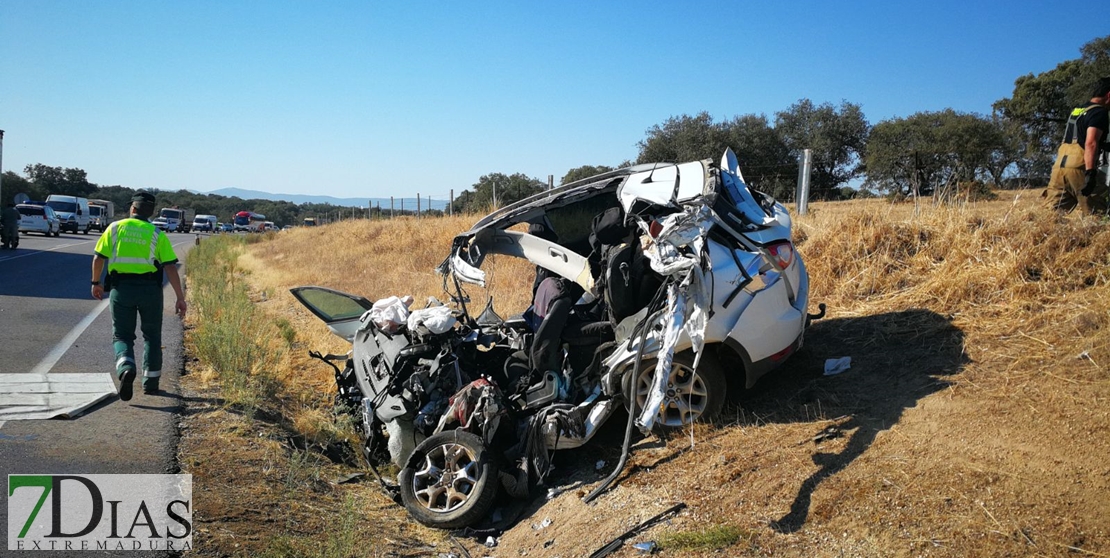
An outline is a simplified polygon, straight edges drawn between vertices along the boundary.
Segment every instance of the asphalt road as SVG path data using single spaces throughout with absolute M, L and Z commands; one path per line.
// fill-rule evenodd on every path
M 93 250 L 98 234 L 76 235 L 64 233 L 58 238 L 22 234 L 18 251 L 0 250 L 0 373 L 114 373 L 114 356 L 111 344 L 111 319 L 106 303 L 91 298 L 89 282 Z M 174 293 L 166 283 L 163 326 L 164 363 L 159 395 L 144 395 L 141 390 L 141 377 L 135 380 L 135 395 L 129 403 L 112 396 L 73 420 L 19 420 L 0 423 L 0 479 L 10 474 L 77 474 L 176 473 L 176 417 L 182 405 L 178 384 L 183 362 L 181 321 L 173 312 Z M 195 234 L 169 234 L 178 257 L 183 263 L 195 240 Z M 7 549 L 7 505 L 0 507 L 0 525 L 6 526 L 0 549 Z M 138 335 L 136 360 L 141 362 L 142 338 Z M 137 556 L 131 551 L 120 555 Z M 77 551 L 74 556 L 88 555 Z

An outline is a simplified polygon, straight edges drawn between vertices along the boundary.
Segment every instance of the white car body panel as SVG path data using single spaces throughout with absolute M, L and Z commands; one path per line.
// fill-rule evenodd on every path
M 753 298 L 744 311 L 746 324 L 759 324 L 759 327 L 735 327 L 728 336 L 737 341 L 746 349 L 751 360 L 758 361 L 765 359 L 791 346 L 804 329 L 806 314 L 793 307 L 789 302 L 786 282 L 780 280 L 771 285 Z
M 484 229 L 474 236 L 471 245 L 482 252 L 482 257 L 488 253 L 508 255 L 525 259 L 534 264 L 554 272 L 579 284 L 588 293 L 595 289 L 588 262 L 586 258 L 557 244 L 523 232 L 492 229 Z
M 677 202 L 688 200 L 702 194 L 707 171 L 701 162 L 691 162 L 678 165 L 671 165 L 631 175 L 618 191 L 618 196 L 624 209 L 628 212 L 635 201 L 639 200 L 657 205 L 672 206 Z

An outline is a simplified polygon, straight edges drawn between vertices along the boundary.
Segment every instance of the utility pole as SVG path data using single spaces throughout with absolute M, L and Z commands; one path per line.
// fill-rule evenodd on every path
M 416 200 L 417 198 L 417 202 L 416 217 L 418 218 L 420 217 L 421 209 L 421 198 L 420 193 L 417 193 Z
M 3 142 L 4 130 L 0 130 L 0 200 L 2 200 L 2 183 L 3 167 L 2 163 L 3 153 Z
M 450 191 L 450 199 L 448 209 L 449 207 L 449 215 L 453 216 L 453 202 L 454 198 L 453 187 Z
M 392 195 L 390 198 L 390 218 L 393 219 L 394 217 L 394 199 Z

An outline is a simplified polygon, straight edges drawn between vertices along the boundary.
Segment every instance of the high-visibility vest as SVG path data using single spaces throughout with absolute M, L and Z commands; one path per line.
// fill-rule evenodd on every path
M 111 224 L 108 230 L 103 233 L 98 241 L 95 249 L 96 253 L 108 257 L 108 273 L 143 274 L 159 271 L 159 264 L 177 260 L 165 235 L 150 223 L 141 219 L 129 218 Z

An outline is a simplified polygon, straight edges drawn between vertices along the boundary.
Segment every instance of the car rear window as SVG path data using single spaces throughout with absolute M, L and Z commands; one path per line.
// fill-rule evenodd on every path
M 28 206 L 20 206 L 16 208 L 20 214 L 27 216 L 40 216 L 44 215 L 44 210 L 42 207 Z

